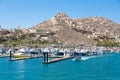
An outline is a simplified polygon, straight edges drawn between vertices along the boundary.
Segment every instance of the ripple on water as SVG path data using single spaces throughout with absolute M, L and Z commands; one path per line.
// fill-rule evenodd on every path
M 86 57 L 81 58 L 84 60 L 80 61 L 76 61 L 78 62 L 72 60 L 72 59 L 67 60 L 54 63 L 47 65 L 42 64 L 42 59 L 33 59 L 17 61 L 10 62 L 5 58 L 0 58 L 0 80 L 119 80 L 120 78 L 120 54 L 113 54 L 109 55 L 105 55 L 101 56 L 94 57 L 96 56 Z

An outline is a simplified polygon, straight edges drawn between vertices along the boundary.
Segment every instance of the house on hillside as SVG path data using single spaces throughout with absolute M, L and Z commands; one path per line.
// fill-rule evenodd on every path
M 38 34 L 36 36 L 40 38 L 40 40 L 51 40 L 54 34 L 54 32 L 52 30 L 44 28 L 41 28 L 37 29 L 35 34 Z
M 119 42 L 120 44 L 120 36 L 115 36 L 116 43 L 117 42 Z

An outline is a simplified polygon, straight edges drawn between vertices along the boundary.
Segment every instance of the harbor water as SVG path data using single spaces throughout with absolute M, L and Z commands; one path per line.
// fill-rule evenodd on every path
M 8 58 L 0 58 L 0 80 L 120 80 L 120 55 L 119 53 L 117 54 L 110 54 L 95 56 L 87 57 L 83 57 L 81 61 L 75 61 L 72 59 L 70 59 L 54 63 L 50 64 L 42 64 L 43 59 L 42 58 L 32 59 L 25 60 L 13 61 L 8 61 Z

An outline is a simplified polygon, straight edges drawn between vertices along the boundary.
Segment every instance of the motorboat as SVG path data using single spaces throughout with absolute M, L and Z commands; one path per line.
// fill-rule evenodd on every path
M 74 52 L 73 55 L 75 61 L 81 60 L 81 54 L 77 52 Z
M 77 61 L 81 60 L 81 56 L 74 56 L 74 60 Z
M 19 49 L 14 55 L 13 53 L 13 57 L 24 56 L 29 56 L 29 49 L 23 48 L 21 49 Z

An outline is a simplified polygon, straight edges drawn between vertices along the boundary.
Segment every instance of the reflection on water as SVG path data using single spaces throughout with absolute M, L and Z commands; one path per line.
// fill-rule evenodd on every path
M 25 72 L 25 66 L 24 62 L 26 61 L 22 60 L 20 61 L 18 61 L 16 67 L 17 68 L 16 72 L 18 76 L 17 78 L 20 80 L 20 79 L 24 79 L 25 75 L 24 76 Z

